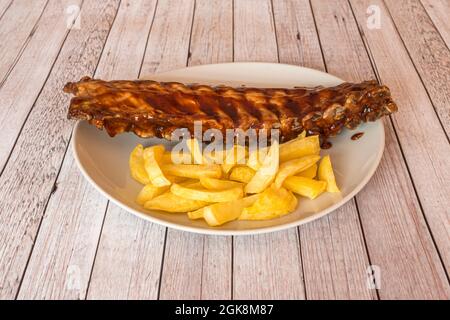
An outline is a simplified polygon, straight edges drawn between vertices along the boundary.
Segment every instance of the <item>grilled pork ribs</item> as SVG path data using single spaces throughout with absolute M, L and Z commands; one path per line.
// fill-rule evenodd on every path
M 124 81 L 105 81 L 84 77 L 79 82 L 67 83 L 64 88 L 65 92 L 73 94 L 70 104 L 68 115 L 69 119 L 80 119 L 87 120 L 100 129 L 104 128 L 111 137 L 120 133 L 130 131 L 141 137 L 157 137 L 170 139 L 172 131 L 178 128 L 188 128 L 192 134 L 194 121 L 201 121 L 203 131 L 213 128 L 222 131 L 224 135 L 226 129 L 275 129 L 279 129 L 281 142 L 293 139 L 304 130 L 310 135 L 319 134 L 323 140 L 338 133 L 345 127 L 355 129 L 361 122 L 374 121 L 397 110 L 397 106 L 392 100 L 389 88 L 374 81 L 365 81 L 361 83 L 343 83 L 334 87 L 318 87 L 310 88 L 298 87 L 290 89 L 213 86 L 193 84 L 187 85 L 175 82 L 159 82 L 148 80 Z

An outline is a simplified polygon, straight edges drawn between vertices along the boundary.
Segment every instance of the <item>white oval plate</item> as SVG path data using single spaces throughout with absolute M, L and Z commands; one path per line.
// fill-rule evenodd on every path
M 384 147 L 384 130 L 382 121 L 364 124 L 354 131 L 346 130 L 331 140 L 333 147 L 322 152 L 331 154 L 337 182 L 342 194 L 325 193 L 314 200 L 300 199 L 298 208 L 295 212 L 277 219 L 262 221 L 234 221 L 219 227 L 210 227 L 203 221 L 189 220 L 185 214 L 173 214 L 147 210 L 135 203 L 135 198 L 141 187 L 129 174 L 128 159 L 131 151 L 139 142 L 145 146 L 161 143 L 169 145 L 167 141 L 159 139 L 142 139 L 130 133 L 122 134 L 110 139 L 105 131 L 101 131 L 84 121 L 76 123 L 73 134 L 73 152 L 79 168 L 88 180 L 106 197 L 126 210 L 146 220 L 181 230 L 205 234 L 228 235 L 254 234 L 277 231 L 306 223 L 324 216 L 341 206 L 361 190 L 374 173 L 381 159 Z M 344 81 L 326 73 L 306 68 L 291 65 L 264 63 L 226 63 L 197 66 L 168 72 L 147 77 L 159 81 L 175 81 L 187 83 L 224 84 L 235 86 L 241 85 L 263 87 L 326 86 L 334 86 Z M 365 132 L 359 140 L 353 141 L 350 137 L 357 132 Z

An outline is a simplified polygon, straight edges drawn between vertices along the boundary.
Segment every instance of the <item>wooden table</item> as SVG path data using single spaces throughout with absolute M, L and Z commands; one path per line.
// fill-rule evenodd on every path
M 83 0 L 0 0 L 0 299 L 95 299 L 99 298 L 156 299 L 388 299 L 406 298 L 449 299 L 450 247 L 450 26 L 448 19 L 450 4 L 449 0 L 353 0 L 347 1 L 309 0 Z M 69 96 L 62 92 L 63 84 L 86 75 L 107 79 L 128 79 L 192 65 L 230 61 L 261 61 L 294 64 L 327 71 L 349 81 L 358 81 L 375 78 L 390 87 L 399 106 L 399 112 L 384 121 L 386 132 L 386 148 L 379 168 L 367 186 L 347 204 L 326 217 L 301 227 L 259 236 L 219 237 L 196 235 L 165 228 L 139 219 L 119 208 L 97 192 L 80 174 L 69 147 L 73 122 L 66 119 Z

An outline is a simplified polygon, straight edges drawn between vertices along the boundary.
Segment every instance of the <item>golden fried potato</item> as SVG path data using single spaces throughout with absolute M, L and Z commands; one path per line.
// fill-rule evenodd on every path
M 278 172 L 275 179 L 275 185 L 278 189 L 282 186 L 283 182 L 287 177 L 292 176 L 308 168 L 316 163 L 321 157 L 317 155 L 311 155 L 309 156 L 305 156 L 300 158 L 287 161 L 281 164 Z
M 318 172 L 318 179 L 327 182 L 327 192 L 340 192 L 339 188 L 337 186 L 334 173 L 332 167 L 331 160 L 329 155 L 325 155 L 322 159 L 319 165 Z
M 319 136 L 315 135 L 316 136 L 309 136 L 305 138 L 297 138 L 288 142 L 281 144 L 279 149 L 280 162 L 291 160 L 295 158 L 299 158 L 308 155 L 319 155 L 320 151 L 320 147 Z
M 158 196 L 144 203 L 144 207 L 147 209 L 158 210 L 169 212 L 185 212 L 194 211 L 207 205 L 208 205 L 208 202 L 202 201 L 183 198 L 176 195 L 169 191 Z
M 254 195 L 252 196 L 232 201 L 213 204 L 200 209 L 196 211 L 196 217 L 200 216 L 200 210 L 202 215 L 205 220 L 210 226 L 218 226 L 230 221 L 235 220 L 240 216 L 244 208 L 253 204 L 257 199 L 258 195 Z M 192 213 L 191 216 L 194 216 Z
M 226 202 L 235 200 L 243 197 L 243 191 L 241 187 L 233 188 L 224 190 L 214 191 L 209 190 L 205 189 L 196 188 L 192 188 L 192 186 L 187 187 L 176 184 L 173 184 L 170 189 L 172 193 L 178 196 L 183 197 L 187 199 L 198 200 L 210 202 Z
M 173 153 L 169 151 L 164 153 L 161 160 L 161 164 L 192 164 L 192 158 L 190 153 L 185 153 L 179 152 L 181 153 L 173 152 Z
M 130 171 L 131 175 L 135 180 L 144 185 L 150 184 L 150 180 L 144 166 L 144 160 L 143 156 L 144 150 L 143 146 L 139 143 L 133 150 L 130 155 L 129 159 L 129 163 Z
M 194 211 L 187 212 L 187 215 L 189 219 L 194 220 L 203 218 L 203 209 L 205 208 L 201 208 Z
M 216 179 L 215 178 L 201 177 L 200 180 L 201 185 L 205 188 L 211 190 L 223 190 L 232 188 L 239 187 L 243 188 L 243 184 L 239 182 L 226 180 Z
M 161 187 L 155 186 L 151 184 L 146 184 L 141 190 L 138 195 L 136 199 L 137 204 L 143 205 L 148 201 L 160 195 L 169 190 L 169 186 L 163 186 Z
M 267 148 L 258 148 L 249 152 L 248 159 L 246 165 L 256 171 L 261 167 L 266 155 L 267 155 L 269 148 L 265 147 Z
M 255 202 L 250 206 L 243 209 L 242 213 L 239 217 L 239 220 L 265 220 L 280 217 L 294 211 L 298 202 L 297 198 L 289 191 L 284 188 L 277 188 L 273 185 L 272 185 L 261 193 L 256 196 L 258 196 Z
M 269 150 L 264 160 L 262 165 L 255 174 L 245 187 L 245 193 L 257 193 L 261 192 L 267 188 L 274 180 L 278 170 L 279 166 L 279 145 L 277 141 L 274 141 Z
M 167 179 L 160 168 L 159 163 L 161 160 L 165 149 L 163 145 L 157 145 L 144 149 L 143 155 L 144 161 L 144 165 L 150 180 L 153 185 L 158 186 L 169 186 L 171 183 L 171 181 Z
M 220 165 L 215 164 L 207 165 L 171 164 L 164 164 L 161 168 L 164 173 L 170 175 L 177 176 L 194 179 L 199 179 L 202 177 L 220 178 L 222 175 L 222 170 Z
M 310 167 L 302 171 L 295 175 L 312 179 L 316 177 L 318 166 L 319 165 L 315 164 Z
M 197 164 L 205 164 L 207 163 L 204 159 L 198 140 L 194 138 L 187 140 L 187 146 L 191 154 L 192 160 L 192 162 L 190 163 Z
M 284 187 L 289 190 L 302 196 L 307 197 L 311 199 L 314 199 L 326 190 L 327 184 L 325 181 L 319 181 L 304 177 L 298 176 L 291 176 L 286 179 L 283 184 Z
M 235 166 L 237 167 L 233 168 L 230 174 L 229 179 L 231 180 L 238 181 L 244 183 L 248 183 L 252 179 L 256 172 L 252 169 L 246 166 Z
M 225 151 L 225 156 L 224 161 L 222 165 L 222 169 L 225 174 L 228 174 L 232 168 L 236 166 L 238 164 L 245 164 L 245 159 L 247 155 L 247 151 L 246 147 L 239 145 L 234 145 L 233 148 L 229 149 Z

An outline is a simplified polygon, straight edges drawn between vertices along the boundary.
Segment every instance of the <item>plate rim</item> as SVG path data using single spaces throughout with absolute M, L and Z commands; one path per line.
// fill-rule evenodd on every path
M 308 216 L 302 219 L 283 224 L 252 229 L 233 230 L 225 229 L 216 229 L 212 227 L 204 228 L 182 225 L 155 217 L 136 210 L 116 199 L 101 188 L 90 176 L 84 168 L 82 164 L 77 151 L 78 131 L 84 120 L 78 120 L 72 131 L 71 148 L 76 163 L 79 169 L 92 186 L 105 197 L 123 209 L 144 220 L 174 229 L 200 234 L 225 236 L 248 235 L 252 235 L 270 233 L 288 229 L 302 225 L 324 217 L 342 206 L 360 192 L 370 180 L 376 171 L 381 161 L 385 147 L 385 130 L 383 121 L 377 120 L 381 128 L 380 139 L 381 147 L 376 156 L 374 164 L 370 169 L 368 173 L 357 185 L 351 192 L 334 204 L 319 212 Z M 259 64 L 282 65 L 296 68 L 305 69 L 319 73 L 324 73 L 337 79 L 343 82 L 345 81 L 331 74 L 318 70 L 301 66 L 278 63 L 254 62 L 226 62 L 228 63 L 207 64 L 170 70 L 166 72 L 172 72 L 192 68 L 197 68 L 207 66 L 213 66 L 229 64 Z M 165 73 L 154 74 L 159 77 Z

